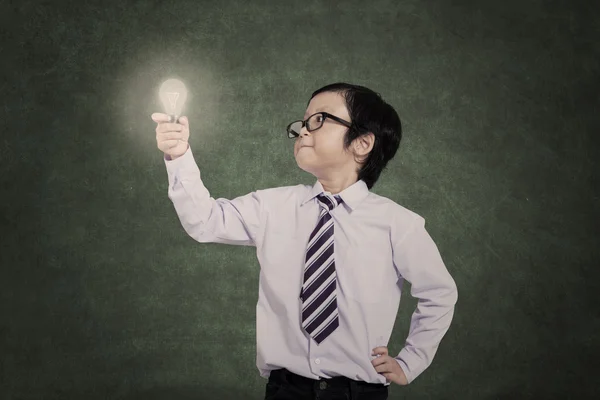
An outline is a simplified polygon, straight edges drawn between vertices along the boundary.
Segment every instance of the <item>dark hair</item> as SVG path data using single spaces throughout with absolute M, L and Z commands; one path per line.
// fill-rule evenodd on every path
M 394 108 L 383 100 L 380 94 L 363 86 L 339 82 L 322 87 L 312 94 L 311 99 L 322 92 L 335 92 L 340 94 L 344 97 L 351 122 L 351 127 L 347 130 L 344 140 L 344 150 L 348 150 L 353 140 L 372 131 L 374 135 L 374 145 L 365 160 L 357 160 L 361 165 L 358 174 L 357 181 L 362 179 L 370 190 L 374 185 L 387 164 L 395 155 L 399 147 L 402 135 L 402 128 L 400 119 Z

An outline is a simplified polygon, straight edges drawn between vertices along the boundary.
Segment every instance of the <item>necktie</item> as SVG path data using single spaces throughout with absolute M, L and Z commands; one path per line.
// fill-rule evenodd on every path
M 310 236 L 306 256 L 302 290 L 300 296 L 302 300 L 302 326 L 311 337 L 319 344 L 333 332 L 339 325 L 336 296 L 336 276 L 334 258 L 334 224 L 329 212 L 344 201 L 338 195 L 334 196 L 321 193 L 317 197 L 318 202 L 321 207 L 321 211 L 318 223 Z

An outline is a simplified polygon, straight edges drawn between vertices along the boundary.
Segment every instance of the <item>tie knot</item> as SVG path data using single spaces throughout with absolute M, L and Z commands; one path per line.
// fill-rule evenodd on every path
M 320 193 L 317 197 L 317 199 L 321 207 L 323 207 L 326 211 L 330 211 L 332 210 L 340 204 L 344 202 L 343 201 L 339 195 L 327 195 L 323 193 Z

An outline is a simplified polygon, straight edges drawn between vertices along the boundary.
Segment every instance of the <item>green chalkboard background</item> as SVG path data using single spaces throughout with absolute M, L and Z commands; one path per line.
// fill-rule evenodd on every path
M 167 196 L 167 175 L 150 116 L 162 108 L 156 93 L 161 82 L 170 77 L 182 78 L 191 93 L 185 112 L 191 122 L 191 144 L 205 184 L 214 198 L 233 198 L 258 189 L 315 182 L 315 178 L 297 167 L 284 126 L 302 116 L 311 93 L 325 84 L 343 81 L 372 87 L 397 109 L 405 128 L 401 148 L 372 191 L 421 214 L 460 290 L 454 320 L 431 366 L 409 386 L 390 386 L 390 399 L 585 399 L 597 394 L 600 318 L 598 307 L 600 157 L 599 120 L 600 29 L 597 2 L 537 1 L 231 1 L 2 1 L 0 3 L 1 136 L 0 145 L 0 399 L 264 399 L 265 382 L 256 370 L 255 319 L 259 267 L 254 248 L 198 243 L 186 235 Z M 416 301 L 406 290 L 389 348 L 396 355 L 403 347 Z

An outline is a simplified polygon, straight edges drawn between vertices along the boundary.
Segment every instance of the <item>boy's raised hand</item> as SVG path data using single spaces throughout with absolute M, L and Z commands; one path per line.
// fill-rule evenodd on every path
M 190 132 L 189 131 L 189 122 L 186 116 L 179 117 L 178 123 L 169 123 L 169 115 L 162 113 L 152 113 L 151 119 L 157 123 L 156 132 L 157 147 L 172 159 L 180 157 L 187 151 Z

